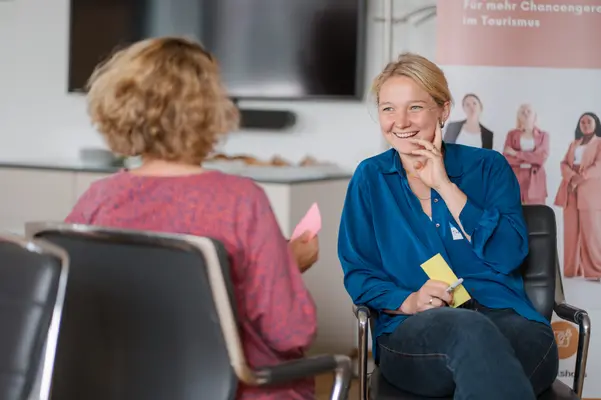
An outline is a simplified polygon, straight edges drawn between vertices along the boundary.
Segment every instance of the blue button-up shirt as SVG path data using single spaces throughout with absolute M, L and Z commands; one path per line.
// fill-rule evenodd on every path
M 354 303 L 366 305 L 375 310 L 397 310 L 410 294 L 418 290 L 429 279 L 420 265 L 439 252 L 457 276 L 464 279 L 463 285 L 474 299 L 491 308 L 511 308 L 526 318 L 548 324 L 547 320 L 536 311 L 526 294 L 519 268 L 528 253 L 528 235 L 520 200 L 520 189 L 515 175 L 504 157 L 495 151 L 453 144 L 445 144 L 444 164 L 449 177 L 469 198 L 459 217 L 466 234 L 471 235 L 471 241 L 467 240 L 443 200 L 435 190 L 431 191 L 432 219 L 423 212 L 420 202 L 410 188 L 398 154 L 394 149 L 363 161 L 358 167 L 349 184 L 340 225 L 338 248 L 339 257 L 344 271 L 344 284 Z M 407 316 L 379 312 L 373 339 L 384 333 L 391 333 Z

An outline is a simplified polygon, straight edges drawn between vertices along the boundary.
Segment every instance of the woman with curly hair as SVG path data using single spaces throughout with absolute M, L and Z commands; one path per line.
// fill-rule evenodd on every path
M 564 222 L 564 277 L 570 277 L 582 276 L 588 280 L 599 281 L 601 277 L 601 203 L 599 199 L 601 192 L 601 122 L 596 114 L 591 112 L 586 112 L 580 116 L 575 131 L 575 139 L 569 147 L 560 165 L 561 169 L 562 180 L 555 199 L 555 205 L 563 208 Z
M 228 251 L 244 349 L 250 367 L 265 366 L 299 358 L 312 342 L 316 332 L 316 311 L 312 298 L 303 284 L 301 273 L 316 261 L 318 250 L 317 239 L 305 236 L 289 243 L 283 236 L 264 191 L 250 179 L 203 169 L 202 163 L 211 152 L 220 137 L 238 126 L 238 111 L 228 97 L 220 79 L 218 67 L 212 56 L 197 43 L 185 39 L 168 37 L 140 41 L 118 52 L 95 70 L 89 82 L 88 109 L 92 121 L 113 152 L 125 156 L 140 156 L 143 161 L 139 168 L 120 172 L 95 182 L 82 196 L 65 221 L 69 222 L 119 228 L 178 233 L 212 237 L 222 242 Z M 314 399 L 312 381 L 302 381 L 272 389 L 240 386 L 237 399 Z

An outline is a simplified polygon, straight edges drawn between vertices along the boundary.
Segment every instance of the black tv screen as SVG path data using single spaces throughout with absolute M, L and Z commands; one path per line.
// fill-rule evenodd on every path
M 82 91 L 96 65 L 116 50 L 128 44 L 145 38 L 169 35 L 187 36 L 199 40 L 219 61 L 223 78 L 231 97 L 241 99 L 357 98 L 361 98 L 363 86 L 366 10 L 366 0 L 71 0 L 69 68 L 68 91 Z

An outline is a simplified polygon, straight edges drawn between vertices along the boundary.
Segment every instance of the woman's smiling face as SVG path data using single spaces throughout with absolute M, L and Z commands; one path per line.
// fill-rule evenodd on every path
M 379 121 L 382 133 L 389 144 L 402 154 L 409 154 L 420 147 L 406 140 L 410 138 L 417 138 L 433 142 L 436 124 L 447 119 L 448 113 L 448 105 L 441 107 L 437 105 L 432 97 L 419 85 L 411 78 L 404 76 L 392 76 L 383 83 L 378 94 L 378 107 Z
M 596 126 L 595 120 L 589 115 L 585 115 L 583 116 L 582 116 L 579 123 L 580 127 L 580 129 L 584 135 L 589 135 L 595 132 Z

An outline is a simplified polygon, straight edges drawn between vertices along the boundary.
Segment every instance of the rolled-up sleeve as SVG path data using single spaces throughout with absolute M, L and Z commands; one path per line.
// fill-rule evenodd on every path
M 372 219 L 371 206 L 369 200 L 369 187 L 366 182 L 364 168 L 360 165 L 353 176 L 348 187 L 340 224 L 338 244 L 338 254 L 344 273 L 344 283 L 347 291 L 355 304 L 364 304 L 377 311 L 386 310 L 397 310 L 412 292 L 401 288 L 391 281 L 383 268 Z
M 486 186 L 486 193 L 483 204 L 478 204 L 468 198 L 467 202 L 459 216 L 460 221 L 466 234 L 471 236 L 471 243 L 474 251 L 486 264 L 499 273 L 508 274 L 512 272 L 520 266 L 528 253 L 528 235 L 522 209 L 519 184 L 515 175 L 504 157 L 499 155 L 494 157 L 482 183 Z

